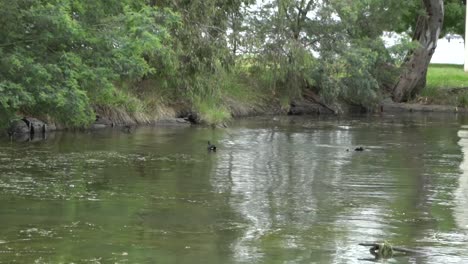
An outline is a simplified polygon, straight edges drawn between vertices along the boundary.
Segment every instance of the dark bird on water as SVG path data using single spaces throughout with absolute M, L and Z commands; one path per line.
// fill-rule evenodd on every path
M 355 151 L 364 151 L 364 148 L 362 147 L 359 147 L 355 148 Z
M 208 141 L 208 143 L 207 150 L 210 151 L 216 152 L 216 148 L 217 149 L 215 145 L 210 143 L 210 141 Z

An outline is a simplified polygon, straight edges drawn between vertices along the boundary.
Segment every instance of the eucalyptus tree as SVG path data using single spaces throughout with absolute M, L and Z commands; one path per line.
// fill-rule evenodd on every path
M 441 31 L 444 17 L 443 0 L 405 1 L 361 0 L 337 0 L 317 1 L 295 0 L 278 0 L 266 2 L 251 21 L 258 40 L 256 50 L 260 51 L 261 57 L 266 63 L 268 69 L 273 69 L 274 83 L 297 95 L 305 87 L 311 88 L 329 102 L 341 99 L 353 104 L 371 107 L 382 97 L 382 93 L 389 92 L 395 101 L 403 101 L 412 97 L 424 87 L 427 67 L 434 50 Z M 390 48 L 385 47 L 382 34 L 393 31 L 413 33 L 413 42 Z M 450 7 L 451 27 L 446 27 L 446 31 L 457 31 L 461 26 L 451 17 L 458 17 L 460 12 L 456 11 L 463 1 L 453 0 L 446 3 Z M 404 64 L 400 68 L 400 54 L 406 50 L 407 57 Z
M 408 54 L 406 62 L 403 66 L 403 70 L 401 75 L 393 90 L 393 99 L 398 102 L 406 101 L 412 98 L 422 90 L 426 84 L 427 69 L 433 54 L 437 46 L 438 39 L 443 28 L 444 14 L 444 0 L 422 0 L 419 9 L 415 26 L 414 27 L 412 39 L 418 42 L 420 46 L 413 50 Z
M 404 2 L 376 0 L 368 1 L 360 0 L 356 1 L 338 0 L 319 1 L 293 0 L 276 0 L 267 2 L 252 14 L 250 21 L 250 36 L 257 41 L 249 41 L 255 46 L 249 49 L 254 54 L 258 64 L 263 64 L 265 71 L 269 72 L 277 91 L 291 98 L 299 97 L 305 92 L 315 98 L 314 93 L 319 94 L 326 103 L 333 104 L 338 101 L 369 107 L 374 106 L 381 97 L 381 87 L 391 87 L 397 77 L 397 73 L 393 66 L 397 62 L 391 50 L 387 50 L 381 37 L 385 31 L 390 31 L 400 25 L 402 16 L 408 4 Z
M 418 4 L 414 1 L 387 1 L 383 0 L 361 1 L 348 1 L 332 0 L 331 3 L 338 15 L 345 32 L 345 49 L 350 56 L 351 60 L 347 60 L 346 64 L 351 67 L 355 68 L 346 82 L 349 84 L 345 92 L 355 103 L 360 102 L 361 105 L 369 105 L 373 102 L 377 102 L 386 94 L 392 94 L 394 90 L 394 85 L 401 70 L 399 68 L 407 52 L 418 47 L 414 42 L 403 41 L 403 43 L 389 48 L 385 46 L 385 42 L 383 36 L 388 32 L 408 30 L 408 21 L 414 20 L 418 9 Z M 352 56 L 358 56 L 354 60 Z M 349 46 L 351 50 L 347 49 Z M 351 96 L 355 94 L 358 96 Z
M 437 39 L 447 34 L 458 34 L 464 36 L 466 0 L 431 0 L 417 1 L 408 1 L 413 3 L 413 7 L 407 10 L 404 22 L 398 30 L 408 32 L 412 35 L 412 39 L 419 44 L 419 48 L 412 49 L 407 55 L 406 62 L 403 66 L 403 72 L 400 77 L 394 88 L 393 97 L 395 101 L 406 101 L 412 98 L 424 89 L 426 81 L 427 68 L 433 53 L 437 45 Z

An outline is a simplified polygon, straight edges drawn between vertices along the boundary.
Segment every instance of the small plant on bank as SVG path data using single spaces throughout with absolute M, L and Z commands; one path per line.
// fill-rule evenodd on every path
M 468 107 L 468 93 L 466 92 L 463 93 L 459 95 L 457 105 L 460 107 L 464 107 L 464 108 Z

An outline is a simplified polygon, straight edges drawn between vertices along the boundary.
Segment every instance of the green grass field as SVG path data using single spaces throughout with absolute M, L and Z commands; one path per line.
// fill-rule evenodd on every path
M 432 104 L 437 104 L 452 105 L 462 107 L 468 107 L 468 74 L 464 72 L 463 65 L 439 64 L 430 64 L 428 70 L 426 87 L 422 92 L 419 98 L 416 99 L 417 101 Z M 467 89 L 461 89 L 466 87 Z
M 427 80 L 427 87 L 444 88 L 455 88 L 468 87 L 468 73 L 465 73 L 463 69 L 463 65 L 438 64 L 430 64 L 428 69 Z

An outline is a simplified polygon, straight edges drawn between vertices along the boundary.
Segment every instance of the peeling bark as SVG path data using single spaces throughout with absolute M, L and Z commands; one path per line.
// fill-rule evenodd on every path
M 444 15 L 444 9 L 443 0 L 422 0 L 425 12 L 425 14 L 419 15 L 413 38 L 420 43 L 420 47 L 409 54 L 402 73 L 393 90 L 393 100 L 397 102 L 407 101 L 412 98 L 422 90 L 426 84 L 426 79 L 427 69 L 433 54 L 437 46 L 437 42 L 442 28 Z

